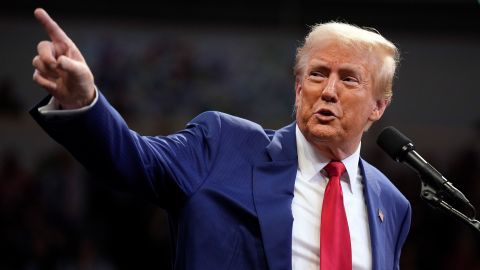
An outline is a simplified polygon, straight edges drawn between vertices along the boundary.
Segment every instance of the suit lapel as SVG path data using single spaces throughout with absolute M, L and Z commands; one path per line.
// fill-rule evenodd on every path
M 259 220 L 265 254 L 270 270 L 291 270 L 292 246 L 292 231 L 293 219 L 291 205 L 294 193 L 294 186 L 298 164 L 295 133 L 295 122 L 290 125 L 277 131 L 266 149 L 271 160 L 259 163 L 253 167 L 253 197 Z M 380 213 L 384 209 L 381 199 L 381 188 L 377 181 L 376 173 L 361 159 L 360 167 L 364 182 L 364 190 L 367 207 L 372 249 L 372 270 L 384 270 L 385 262 L 385 227 L 380 217 Z
M 381 188 L 377 181 L 377 178 L 375 173 L 366 163 L 362 158 L 360 161 L 360 166 L 364 182 L 364 190 L 367 207 L 372 249 L 372 270 L 380 270 L 385 269 L 385 226 L 383 223 L 383 214 L 384 208 L 380 199 L 381 193 Z
M 297 168 L 298 164 L 297 158 L 295 134 L 295 123 L 277 131 L 271 141 L 266 150 L 271 160 L 257 164 L 253 169 L 253 193 L 255 205 L 258 216 L 266 259 L 270 270 L 284 270 L 291 269 L 292 245 L 292 230 L 293 218 L 291 209 Z

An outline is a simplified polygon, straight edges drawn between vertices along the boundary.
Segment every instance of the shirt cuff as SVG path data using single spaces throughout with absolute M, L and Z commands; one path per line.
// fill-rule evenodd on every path
M 93 101 L 89 105 L 76 109 L 61 109 L 59 103 L 53 96 L 50 100 L 47 105 L 38 108 L 39 113 L 45 116 L 53 115 L 58 116 L 71 116 L 79 114 L 89 110 L 92 107 L 97 103 L 98 97 L 98 91 L 96 87 L 95 90 L 95 97 Z

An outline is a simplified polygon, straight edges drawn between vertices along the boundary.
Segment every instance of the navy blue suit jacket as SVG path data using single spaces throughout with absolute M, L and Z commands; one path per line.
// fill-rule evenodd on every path
M 193 119 L 184 130 L 170 136 L 141 136 L 129 129 L 121 117 L 100 93 L 98 102 L 87 112 L 71 117 L 44 116 L 39 114 L 37 108 L 46 104 L 47 98 L 32 109 L 31 114 L 47 133 L 66 148 L 91 172 L 101 176 L 113 186 L 145 197 L 166 209 L 169 215 L 173 241 L 174 258 L 173 269 L 268 269 L 273 270 L 292 269 L 292 226 L 293 220 L 291 207 L 298 164 L 294 123 L 276 131 L 264 129 L 256 123 L 218 112 L 206 112 Z M 407 200 L 384 175 L 362 159 L 359 165 L 364 181 L 364 187 L 371 237 L 374 270 L 398 269 L 400 253 L 410 227 L 411 209 Z M 382 221 L 379 217 L 379 210 L 385 215 Z

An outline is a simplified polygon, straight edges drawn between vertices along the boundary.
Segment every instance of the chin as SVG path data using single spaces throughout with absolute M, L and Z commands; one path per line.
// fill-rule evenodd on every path
M 338 137 L 338 130 L 333 127 L 329 125 L 320 124 L 317 124 L 313 125 L 308 125 L 306 129 L 307 137 L 310 137 L 311 140 L 318 141 L 329 141 L 336 137 Z

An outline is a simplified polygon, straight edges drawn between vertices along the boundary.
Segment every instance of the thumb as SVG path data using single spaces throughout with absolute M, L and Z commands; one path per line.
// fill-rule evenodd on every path
M 58 68 L 68 73 L 79 74 L 81 73 L 82 69 L 81 64 L 76 61 L 70 58 L 63 55 L 57 59 Z

